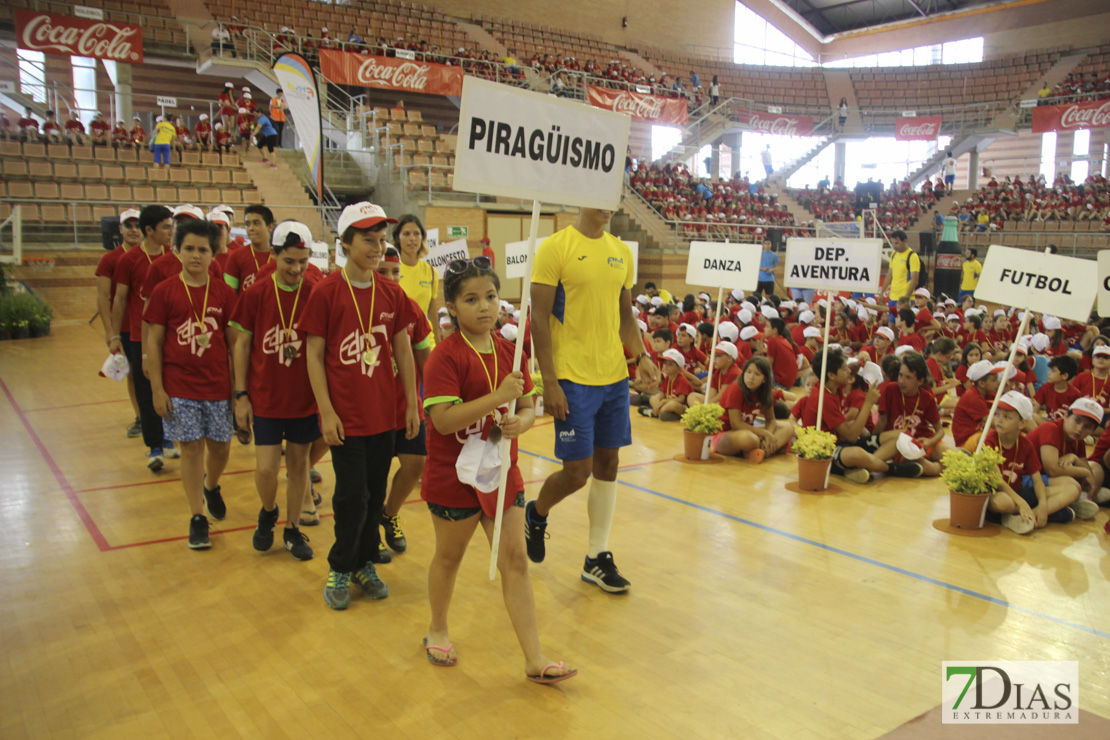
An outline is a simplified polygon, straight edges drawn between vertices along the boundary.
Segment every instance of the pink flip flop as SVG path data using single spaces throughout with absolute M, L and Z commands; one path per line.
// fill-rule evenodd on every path
M 451 650 L 453 649 L 453 645 L 449 643 L 446 647 L 442 647 L 428 644 L 427 636 L 423 640 L 423 642 L 428 660 L 434 665 L 446 667 L 456 666 L 458 657 L 454 658 L 439 659 L 433 656 L 432 650 L 440 651 L 445 655 L 449 655 Z
M 565 669 L 564 662 L 550 664 L 544 667 L 539 675 L 527 675 L 526 677 L 529 681 L 540 684 L 554 684 L 573 677 L 577 675 L 577 669 L 573 669 L 567 673 L 555 676 L 547 676 L 547 671 L 553 669 Z

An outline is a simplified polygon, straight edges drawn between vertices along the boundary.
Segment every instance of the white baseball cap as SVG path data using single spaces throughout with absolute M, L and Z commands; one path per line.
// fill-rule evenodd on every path
M 738 289 L 734 289 L 729 292 L 735 301 L 743 301 L 745 296 L 744 291 Z
M 910 435 L 903 432 L 898 437 L 896 443 L 896 447 L 898 451 L 906 460 L 911 461 L 922 459 L 925 455 L 924 447 L 915 439 Z
M 513 324 L 506 324 L 500 328 L 500 333 L 503 338 L 511 342 L 516 341 L 518 334 L 518 327 Z
M 951 313 L 946 316 L 947 321 L 959 321 L 960 319 L 960 315 L 955 313 Z
M 737 326 L 730 322 L 724 322 L 719 324 L 718 329 L 718 335 L 723 338 L 731 342 L 735 342 L 738 338 L 739 334 L 739 330 Z
M 1043 319 L 1044 330 L 1049 331 L 1061 329 L 1062 325 L 1061 321 L 1058 317 L 1052 316 L 1045 316 Z
M 676 349 L 672 348 L 662 352 L 662 357 L 667 360 L 673 361 L 681 367 L 685 365 L 685 357 Z
M 226 213 L 222 211 L 213 209 L 206 214 L 206 218 L 209 222 L 222 224 L 230 226 L 230 222 Z
M 883 326 L 876 329 L 874 333 L 876 335 L 884 337 L 890 341 L 894 341 L 895 337 L 893 330 L 885 326 Z
M 650 304 L 650 298 L 645 294 L 639 294 L 636 298 L 636 302 L 644 304 Z
M 311 231 L 307 225 L 295 220 L 286 220 L 279 223 L 275 228 L 272 234 L 271 241 L 271 246 L 301 247 L 310 249 L 313 241 Z
M 981 360 L 972 364 L 967 371 L 967 376 L 971 381 L 975 382 L 985 377 L 990 374 L 1001 372 L 1001 368 L 996 368 L 994 363 L 987 360 Z
M 514 309 L 513 304 L 505 300 L 500 300 L 500 308 L 508 312 L 512 312 Z
M 805 311 L 810 309 L 810 306 L 805 302 L 803 301 L 798 304 L 797 309 L 800 311 Z
M 766 318 L 770 319 L 779 318 L 779 313 L 773 306 L 769 305 L 763 305 L 760 310 L 761 314 Z
M 715 351 L 729 355 L 734 361 L 738 358 L 738 350 L 735 344 L 729 341 L 724 341 L 717 344 Z
M 752 302 L 748 301 L 744 301 L 740 304 L 742 308 L 748 310 L 754 314 L 756 310 L 756 306 Z
M 698 294 L 697 293 L 697 297 L 708 303 L 711 299 L 711 297 L 707 292 L 702 292 Z
M 238 109 L 238 113 L 241 114 L 245 114 L 248 112 L 247 108 L 243 107 L 239 107 Z
M 751 341 L 754 339 L 764 338 L 764 334 L 753 326 L 748 326 L 740 331 L 740 339 L 744 341 Z
M 927 288 L 921 287 L 914 290 L 914 295 L 928 298 L 932 296 L 930 292 Z
M 338 233 L 342 235 L 349 228 L 368 229 L 383 223 L 398 224 L 397 219 L 389 218 L 381 207 L 369 202 L 364 201 L 346 207 L 341 214 L 337 228 Z
M 637 320 L 637 323 L 642 333 L 643 332 L 647 332 L 648 328 L 646 323 L 645 322 L 641 320 Z
M 751 310 L 744 308 L 737 312 L 736 316 L 737 320 L 746 325 L 750 324 L 753 319 L 753 315 Z
M 655 307 L 659 307 L 663 306 L 665 302 L 661 296 L 655 296 L 650 299 L 651 306 Z
M 895 348 L 894 354 L 899 357 L 906 353 L 914 350 L 913 346 L 909 345 L 902 345 Z
M 678 329 L 679 333 L 683 333 L 684 332 L 693 338 L 697 339 L 697 329 L 693 325 L 686 323 L 681 323 Z
M 1097 425 L 1101 426 L 1104 413 L 1101 403 L 1090 397 L 1081 397 L 1072 403 L 1069 408 L 1071 413 L 1088 418 L 1094 421 Z
M 124 209 L 120 214 L 120 220 L 121 224 L 128 220 L 140 218 L 140 210 L 133 208 Z
M 1001 308 L 997 308 L 993 313 L 993 317 L 1006 316 L 1007 314 L 1005 310 Z
M 1008 409 L 1018 412 L 1021 418 L 1027 421 L 1032 419 L 1033 413 L 1032 403 L 1028 397 L 1017 391 L 1008 391 L 998 400 L 998 409 Z
M 172 209 L 172 214 L 174 218 L 181 216 L 203 220 L 205 216 L 204 212 L 198 207 L 191 204 L 181 204 Z
M 815 317 L 813 312 L 807 309 L 802 311 L 798 316 L 798 322 L 804 324 L 808 324 L 812 322 Z
M 1099 345 L 1092 350 L 1092 356 L 1106 355 L 1110 355 L 1110 346 L 1104 345 Z
M 822 333 L 820 329 L 816 327 L 808 327 L 803 330 L 803 336 L 806 338 L 815 338 L 819 339 L 822 337 Z
M 202 114 L 199 116 L 199 120 L 204 121 L 204 120 L 208 120 L 208 115 L 206 114 Z

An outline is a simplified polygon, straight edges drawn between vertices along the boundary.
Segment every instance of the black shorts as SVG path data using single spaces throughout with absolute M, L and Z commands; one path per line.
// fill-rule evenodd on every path
M 254 441 L 257 446 L 280 445 L 283 440 L 291 444 L 311 444 L 322 436 L 317 415 L 313 414 L 302 418 L 278 419 L 254 416 L 253 421 Z
M 879 447 L 879 442 L 876 436 L 869 435 L 859 439 L 854 443 L 839 442 L 836 447 L 832 458 L 831 473 L 843 476 L 848 469 L 840 463 L 841 454 L 843 449 L 856 447 L 861 448 L 868 452 L 873 454 Z
M 427 456 L 426 445 L 426 421 L 421 420 L 418 435 L 411 440 L 407 439 L 405 429 L 396 430 L 394 446 L 394 456 L 402 454 L 411 455 Z

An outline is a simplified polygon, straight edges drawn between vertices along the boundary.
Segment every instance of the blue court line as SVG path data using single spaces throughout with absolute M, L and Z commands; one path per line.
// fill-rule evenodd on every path
M 713 514 L 756 529 L 843 556 L 927 583 L 969 596 L 1022 613 L 1085 632 L 1104 639 L 1110 639 L 1110 634 L 1087 625 L 1076 623 L 1014 604 L 1005 600 L 965 588 L 922 574 L 911 571 L 833 546 L 724 512 L 618 479 L 620 484 L 639 491 L 689 507 Z M 522 453 L 559 465 L 561 461 L 521 449 L 517 450 Z

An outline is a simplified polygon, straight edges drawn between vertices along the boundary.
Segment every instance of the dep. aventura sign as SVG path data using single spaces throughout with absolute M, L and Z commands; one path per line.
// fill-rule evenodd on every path
M 823 239 L 789 238 L 787 242 L 787 250 L 784 278 L 785 286 L 791 288 L 816 289 L 832 289 L 874 294 L 878 291 L 881 274 L 881 259 L 882 239 Z

